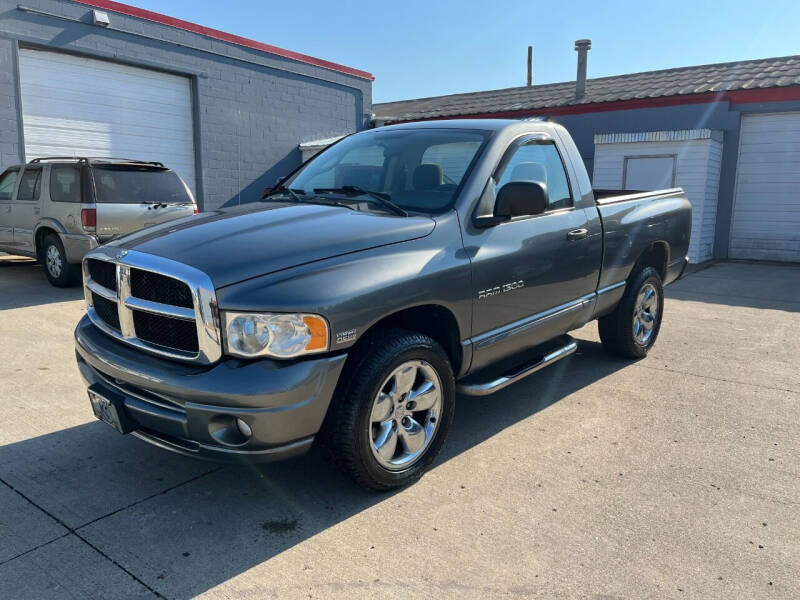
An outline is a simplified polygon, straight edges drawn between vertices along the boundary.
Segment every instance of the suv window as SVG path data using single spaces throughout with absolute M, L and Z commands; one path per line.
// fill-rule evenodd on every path
M 0 178 L 0 201 L 5 200 L 11 200 L 13 195 L 14 190 L 18 175 L 18 169 L 6 171 Z
M 70 165 L 52 165 L 50 173 L 50 197 L 52 201 L 59 202 L 70 202 L 77 203 L 81 201 L 80 171 L 78 167 Z
M 535 181 L 546 185 L 549 197 L 548 210 L 572 206 L 572 199 L 564 165 L 554 143 L 531 142 L 523 145 L 516 149 L 506 164 L 502 174 L 497 181 L 495 191 L 499 190 L 504 184 L 513 181 Z
M 140 204 L 145 202 L 192 203 L 192 199 L 183 182 L 176 173 L 171 170 L 146 166 L 118 165 L 93 166 L 93 173 L 97 202 L 102 203 Z
M 26 168 L 21 179 L 18 192 L 17 199 L 20 200 L 34 201 L 39 199 L 41 184 L 42 169 L 40 168 L 34 169 Z

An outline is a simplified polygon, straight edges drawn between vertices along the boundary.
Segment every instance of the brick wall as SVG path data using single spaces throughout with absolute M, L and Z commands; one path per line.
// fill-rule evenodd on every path
M 301 163 L 298 143 L 357 131 L 366 128 L 371 110 L 371 81 L 228 43 L 145 20 L 110 12 L 111 28 L 105 29 L 92 25 L 90 7 L 63 0 L 27 0 L 24 5 L 34 11 L 19 10 L 16 0 L 0 0 L 0 168 L 22 160 L 15 57 L 15 46 L 22 45 L 80 53 L 95 58 L 106 59 L 188 75 L 194 81 L 195 143 L 198 160 L 198 196 L 206 210 L 228 203 L 259 198 L 262 189 Z

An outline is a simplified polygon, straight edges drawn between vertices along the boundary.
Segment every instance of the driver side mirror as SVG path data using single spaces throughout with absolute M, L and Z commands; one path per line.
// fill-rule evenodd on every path
M 522 216 L 532 216 L 544 213 L 548 204 L 548 192 L 545 184 L 532 181 L 512 181 L 507 183 L 498 191 L 494 211 L 495 217 L 512 218 Z

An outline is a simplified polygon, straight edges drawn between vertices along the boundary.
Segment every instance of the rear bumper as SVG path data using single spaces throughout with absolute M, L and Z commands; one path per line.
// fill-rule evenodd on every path
M 98 240 L 94 236 L 87 234 L 74 234 L 58 233 L 66 254 L 67 262 L 73 264 L 77 264 L 81 262 L 85 254 L 90 250 L 99 246 Z
M 146 355 L 117 341 L 102 333 L 84 316 L 75 330 L 76 354 L 79 370 L 86 384 L 101 393 L 120 399 L 126 418 L 132 425 L 133 435 L 162 448 L 190 456 L 223 462 L 246 463 L 271 461 L 301 454 L 309 448 L 322 423 L 346 358 L 341 355 L 302 361 L 285 362 L 269 360 L 252 361 L 224 360 L 210 367 L 198 367 Z M 236 418 L 245 422 L 253 434 L 245 439 L 237 430 Z

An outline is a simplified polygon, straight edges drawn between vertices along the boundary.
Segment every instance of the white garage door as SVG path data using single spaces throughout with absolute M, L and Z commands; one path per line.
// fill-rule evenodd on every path
M 195 163 L 190 82 L 188 78 L 130 66 L 58 53 L 20 49 L 21 93 L 26 160 L 44 156 L 119 157 L 161 162 L 178 172 L 191 188 L 195 189 Z
M 784 113 L 742 116 L 736 190 L 729 254 L 733 258 L 742 258 L 787 261 L 800 261 L 800 113 Z

